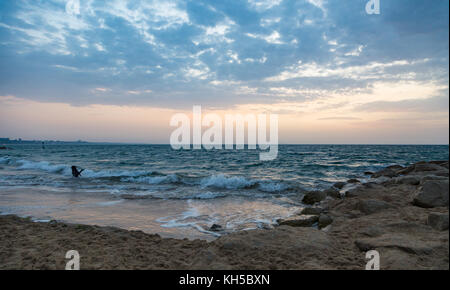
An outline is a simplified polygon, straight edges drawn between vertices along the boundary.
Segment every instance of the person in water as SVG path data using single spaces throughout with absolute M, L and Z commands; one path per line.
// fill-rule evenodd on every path
M 85 169 L 78 170 L 76 166 L 72 166 L 71 169 L 72 169 L 72 173 L 73 177 L 79 177 L 84 170 Z

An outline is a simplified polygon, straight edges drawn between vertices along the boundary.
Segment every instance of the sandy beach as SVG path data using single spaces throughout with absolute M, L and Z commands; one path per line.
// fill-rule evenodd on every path
M 355 179 L 345 183 L 339 183 L 329 190 L 310 192 L 298 197 L 311 206 L 287 220 L 279 221 L 280 226 L 273 229 L 243 231 L 222 236 L 214 241 L 162 238 L 158 235 L 147 234 L 140 231 L 129 231 L 116 228 L 54 222 L 42 223 L 10 215 L 0 216 L 0 269 L 65 269 L 65 253 L 69 250 L 77 250 L 80 254 L 81 269 L 365 269 L 365 251 L 376 250 L 380 253 L 381 269 L 448 269 L 449 262 L 448 209 L 448 161 L 427 163 L 421 162 L 408 167 L 392 166 L 371 175 L 373 181 L 361 185 Z

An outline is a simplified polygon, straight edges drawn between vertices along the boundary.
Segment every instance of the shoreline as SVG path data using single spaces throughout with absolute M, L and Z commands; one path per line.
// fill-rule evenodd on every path
M 156 234 L 148 234 L 141 231 L 130 231 L 118 228 L 57 222 L 41 223 L 11 215 L 0 215 L 0 269 L 65 269 L 65 253 L 69 250 L 80 251 L 80 269 L 257 269 L 261 270 L 290 269 L 351 269 L 364 270 L 366 265 L 365 252 L 369 250 L 379 250 L 381 269 L 449 269 L 448 212 L 448 161 L 417 162 L 409 167 L 391 166 L 370 175 L 372 179 L 365 183 L 350 179 L 346 184 L 338 183 L 331 188 L 323 191 L 312 191 L 300 196 L 298 200 L 310 205 L 301 212 L 285 220 L 280 220 L 279 225 L 273 229 L 262 229 L 236 232 L 224 235 L 212 241 L 164 238 Z

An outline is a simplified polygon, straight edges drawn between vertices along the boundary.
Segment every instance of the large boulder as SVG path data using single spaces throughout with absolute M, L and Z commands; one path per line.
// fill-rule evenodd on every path
M 448 173 L 448 161 L 436 161 L 426 162 L 422 161 L 414 164 L 404 169 L 399 171 L 398 173 L 402 175 L 406 175 L 411 173 L 422 174 L 426 174 L 430 172 L 434 172 L 435 173 L 432 173 L 436 175 L 436 171 L 443 175 L 446 170 Z
M 339 190 L 335 189 L 337 188 L 332 187 L 327 189 L 323 192 L 325 192 L 327 196 L 334 198 L 341 198 L 341 194 L 340 194 Z
M 347 183 L 351 184 L 362 183 L 357 179 L 354 178 L 347 180 Z
M 302 200 L 303 203 L 308 204 L 313 204 L 317 202 L 319 202 L 323 200 L 327 197 L 327 194 L 325 192 L 321 191 L 310 191 L 305 194 Z
M 392 205 L 383 201 L 377 200 L 361 200 L 357 205 L 358 210 L 367 215 L 375 213 L 388 209 L 392 208 Z
M 323 209 L 319 207 L 305 207 L 301 212 L 302 215 L 320 215 L 323 211 Z
M 403 167 L 399 165 L 392 165 L 394 166 L 389 166 L 371 175 L 371 178 L 377 178 L 382 177 L 382 176 L 391 178 L 399 175 L 399 171 L 404 170 L 404 167 Z
M 447 206 L 448 208 L 449 202 L 449 180 L 428 180 L 430 181 L 425 181 L 423 185 L 419 188 L 414 197 L 413 204 L 417 206 L 426 208 L 441 207 Z
M 420 176 L 408 175 L 409 176 L 404 176 L 396 177 L 394 180 L 396 184 L 400 184 L 413 185 L 419 185 L 421 182 L 421 178 Z
M 341 189 L 348 183 L 344 182 L 335 182 L 333 186 L 338 189 Z
M 440 231 L 448 230 L 449 228 L 449 214 L 439 213 L 430 213 L 428 217 L 427 224 L 431 226 L 433 228 Z
M 363 193 L 367 191 L 366 190 L 364 186 L 358 186 L 351 188 L 345 192 L 345 197 L 349 197 L 349 198 L 353 197 L 357 197 Z
M 222 226 L 217 224 L 213 224 L 209 229 L 209 231 L 211 231 L 216 232 L 221 231 L 223 230 Z
M 311 215 L 311 216 L 294 217 L 290 217 L 286 219 L 279 220 L 277 221 L 280 226 L 284 225 L 288 226 L 297 227 L 310 227 L 312 226 L 318 221 L 319 217 L 315 215 Z
M 321 214 L 319 217 L 318 222 L 319 229 L 325 228 L 333 222 L 333 220 L 330 216 L 325 214 Z
M 414 167 L 414 172 L 424 172 L 435 171 L 439 171 L 443 169 L 440 165 L 431 163 L 416 163 Z

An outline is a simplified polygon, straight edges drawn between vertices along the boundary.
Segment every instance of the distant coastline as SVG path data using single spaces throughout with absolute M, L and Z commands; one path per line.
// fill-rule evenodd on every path
M 20 138 L 16 139 L 6 138 L 0 138 L 0 144 L 3 145 L 42 145 L 42 144 L 49 145 L 129 145 L 128 143 L 112 142 L 90 142 L 81 140 L 73 141 L 48 140 L 24 140 Z
M 22 144 L 41 145 L 43 144 L 48 145 L 162 145 L 171 146 L 167 143 L 157 143 L 135 142 L 95 142 L 79 140 L 75 141 L 48 140 L 24 140 L 20 138 L 14 139 L 0 137 L 0 145 L 18 145 Z M 368 144 L 347 144 L 335 143 L 337 144 L 329 143 L 304 143 L 300 144 L 292 143 L 280 143 L 279 145 L 285 146 L 312 145 L 323 145 L 346 146 L 350 145 L 381 146 L 440 146 L 449 146 L 449 144 L 438 143 L 424 144 L 380 144 L 376 143 Z M 247 146 L 247 144 L 244 145 Z

